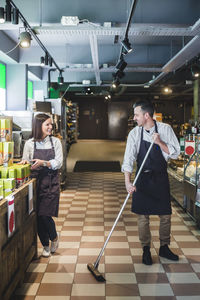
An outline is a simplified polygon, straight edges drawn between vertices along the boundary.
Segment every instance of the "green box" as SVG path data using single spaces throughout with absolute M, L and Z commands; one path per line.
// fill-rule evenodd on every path
M 10 194 L 14 191 L 16 184 L 16 180 L 12 178 L 7 178 L 9 179 L 4 179 L 4 197 L 8 196 Z
M 12 178 L 16 179 L 17 175 L 17 172 L 15 168 L 11 167 L 10 166 L 8 173 L 8 178 Z
M 4 167 L 2 167 L 1 170 L 1 178 L 4 179 L 8 178 L 9 169 Z
M 4 190 L 3 181 L 4 180 L 0 179 L 0 199 L 1 201 L 4 197 Z

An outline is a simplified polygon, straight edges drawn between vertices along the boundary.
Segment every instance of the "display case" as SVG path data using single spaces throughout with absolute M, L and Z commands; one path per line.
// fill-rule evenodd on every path
M 186 210 L 193 218 L 197 223 L 198 226 L 200 222 L 200 209 L 198 205 L 199 203 L 197 190 L 200 185 L 200 134 L 189 134 L 185 136 L 185 148 L 184 152 L 185 156 L 184 173 L 184 206 Z
M 168 172 L 170 187 L 170 193 L 173 199 L 177 201 L 181 207 L 184 207 L 184 189 L 183 182 L 184 176 L 183 178 L 184 170 L 184 160 L 182 156 L 181 156 L 176 160 L 171 159 L 168 164 Z

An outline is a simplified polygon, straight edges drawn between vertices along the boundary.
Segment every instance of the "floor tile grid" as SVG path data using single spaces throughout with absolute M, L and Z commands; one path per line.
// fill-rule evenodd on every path
M 100 299 L 109 299 L 119 297 L 126 299 L 125 297 L 144 297 L 149 299 L 150 293 L 154 297 L 173 297 L 173 293 L 178 296 L 185 295 L 200 295 L 198 287 L 199 285 L 199 259 L 198 255 L 191 255 L 191 248 L 187 248 L 193 242 L 196 248 L 199 239 L 188 242 L 182 241 L 185 234 L 191 239 L 199 236 L 193 224 L 189 224 L 183 225 L 185 220 L 189 222 L 186 214 L 185 219 L 178 215 L 184 213 L 177 207 L 173 208 L 172 225 L 172 241 L 175 250 L 182 254 L 182 262 L 177 264 L 167 264 L 164 260 L 161 265 L 155 250 L 158 248 L 158 237 L 153 235 L 153 246 L 152 250 L 158 260 L 158 264 L 154 264 L 151 269 L 145 270 L 141 264 L 141 252 L 137 234 L 136 217 L 130 213 L 130 200 L 125 209 L 123 215 L 110 240 L 100 265 L 99 270 L 106 271 L 106 285 L 97 283 L 88 272 L 86 266 L 88 259 L 88 248 L 91 252 L 90 258 L 96 259 L 99 250 L 103 244 L 104 234 L 107 235 L 113 221 L 116 216 L 113 212 L 109 210 L 110 206 L 115 205 L 116 213 L 120 212 L 116 204 L 116 200 L 118 196 L 118 205 L 124 201 L 122 195 L 124 187 L 122 183 L 124 179 L 120 176 L 104 174 L 103 178 L 99 173 L 96 177 L 92 173 L 87 179 L 84 175 L 84 180 L 80 180 L 79 176 L 72 180 L 70 185 L 61 198 L 61 209 L 58 222 L 62 230 L 61 234 L 66 232 L 65 222 L 76 220 L 78 222 L 83 222 L 84 226 L 75 226 L 72 232 L 68 226 L 67 229 L 70 235 L 74 232 L 78 233 L 80 228 L 81 240 L 79 249 L 73 249 L 74 247 L 68 249 L 62 248 L 59 249 L 61 256 L 66 253 L 76 254 L 71 257 L 75 267 L 68 263 L 66 269 L 66 264 L 62 263 L 56 264 L 56 257 L 49 260 L 54 259 L 51 263 L 45 264 L 42 258 L 40 262 L 40 270 L 45 269 L 53 270 L 55 264 L 56 272 L 69 270 L 68 276 L 60 276 L 56 273 L 52 278 L 57 278 L 59 289 L 59 293 L 64 293 L 61 297 L 70 297 L 71 293 L 71 299 L 78 297 L 92 297 L 92 291 L 99 291 Z M 154 216 L 152 219 L 152 228 L 153 234 L 158 230 L 158 222 Z M 76 203 L 80 201 L 85 202 L 85 195 L 88 199 L 79 212 Z M 50 273 L 45 279 L 47 287 L 52 286 Z M 40 276 L 36 276 L 32 289 L 35 288 L 34 293 L 38 286 L 37 281 L 41 280 Z M 65 220 L 62 210 L 66 208 L 65 205 L 68 205 L 68 213 Z M 102 217 L 100 204 L 104 200 L 104 212 Z M 96 217 L 97 222 L 95 222 L 91 231 L 89 227 Z M 185 282 L 189 275 L 189 287 Z M 37 297 L 42 297 L 40 288 Z M 85 289 L 86 284 L 91 287 L 89 290 Z M 90 192 L 87 196 L 80 192 Z M 179 248 L 179 243 L 186 243 L 180 245 L 186 248 Z M 105 226 L 101 229 L 103 218 Z M 117 193 L 112 192 L 114 185 Z M 127 240 L 130 247 L 127 249 Z M 116 242 L 120 236 L 120 242 Z M 111 178 L 114 177 L 114 184 Z M 71 218 L 73 215 L 78 218 Z M 104 259 L 107 260 L 104 266 Z M 105 183 L 103 187 L 102 181 Z M 87 239 L 89 236 L 89 243 Z M 119 260 L 122 259 L 123 263 Z

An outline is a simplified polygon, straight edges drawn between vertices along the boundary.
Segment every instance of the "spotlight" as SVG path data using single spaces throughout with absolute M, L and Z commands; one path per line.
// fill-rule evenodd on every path
M 116 89 L 120 84 L 120 82 L 118 78 L 116 78 L 112 83 L 112 88 Z
M 44 60 L 45 65 L 48 65 L 49 57 L 48 59 L 48 54 L 46 52 Z
M 0 7 L 0 24 L 3 24 L 5 21 L 4 12 L 4 8 L 2 7 Z
M 31 43 L 31 36 L 29 32 L 25 31 L 23 32 L 21 32 L 19 36 L 19 41 L 20 39 L 19 45 L 23 48 L 29 48 Z
M 6 16 L 6 20 L 7 22 L 11 22 L 11 6 L 9 1 L 7 1 L 6 4 L 5 8 Z
M 17 25 L 19 22 L 19 10 L 17 8 L 13 8 L 12 24 L 13 24 Z
M 127 65 L 126 60 L 125 62 L 123 58 L 121 58 L 118 62 L 116 66 L 116 69 L 120 69 L 122 72 L 126 67 Z
M 62 75 L 62 71 L 60 71 L 58 79 L 58 84 L 62 85 L 64 83 L 64 79 Z
M 52 67 L 53 61 L 52 57 L 49 57 L 49 66 Z
M 163 92 L 166 94 L 171 94 L 172 93 L 172 89 L 168 87 L 164 87 Z
M 45 60 L 43 56 L 41 57 L 40 58 L 40 65 L 43 66 L 45 65 L 45 62 L 44 64 Z
M 132 50 L 132 48 L 128 38 L 126 37 L 121 43 L 123 47 L 123 51 L 122 54 L 126 55 L 126 54 L 131 52 Z
M 193 77 L 198 78 L 200 75 L 200 67 L 198 65 L 195 65 L 191 66 L 191 72 Z

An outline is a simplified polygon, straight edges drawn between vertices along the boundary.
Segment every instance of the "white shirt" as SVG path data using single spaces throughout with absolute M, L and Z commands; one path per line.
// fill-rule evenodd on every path
M 62 167 L 63 161 L 63 154 L 61 141 L 58 138 L 51 136 L 55 152 L 55 158 L 49 161 L 53 170 L 59 169 Z M 27 140 L 24 147 L 22 160 L 27 160 L 29 161 L 33 159 L 34 147 L 34 142 L 32 137 L 31 139 Z M 49 136 L 47 136 L 44 140 L 39 142 L 37 140 L 36 145 L 36 149 L 51 149 L 52 147 L 51 142 Z
M 124 156 L 124 160 L 122 166 L 122 172 L 128 171 L 126 172 L 132 173 L 133 171 L 133 167 L 134 163 L 137 159 L 137 156 L 139 152 L 141 137 L 142 127 L 136 126 L 136 127 L 132 129 L 129 133 L 127 140 L 126 148 Z M 165 158 L 166 162 L 169 158 L 176 159 L 180 153 L 180 146 L 176 136 L 171 126 L 167 124 L 159 122 L 156 122 L 159 135 L 160 135 L 160 139 L 167 145 L 169 152 L 169 154 L 161 150 L 164 158 Z M 144 128 L 143 131 L 143 140 L 147 141 L 151 143 L 152 141 L 152 135 L 155 131 L 155 126 L 153 126 L 148 133 Z

